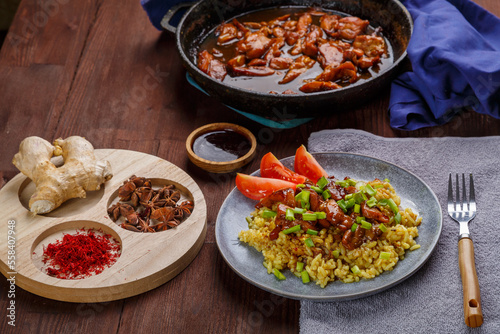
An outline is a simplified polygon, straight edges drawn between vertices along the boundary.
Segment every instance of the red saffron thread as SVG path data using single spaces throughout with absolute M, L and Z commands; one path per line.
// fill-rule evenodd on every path
M 61 279 L 80 279 L 101 273 L 105 268 L 109 267 L 116 262 L 119 256 L 120 246 L 117 240 L 113 238 L 108 234 L 95 234 L 93 230 L 80 229 L 76 234 L 64 234 L 62 240 L 58 240 L 43 247 L 43 257 L 42 262 L 48 266 L 46 269 L 47 274 Z

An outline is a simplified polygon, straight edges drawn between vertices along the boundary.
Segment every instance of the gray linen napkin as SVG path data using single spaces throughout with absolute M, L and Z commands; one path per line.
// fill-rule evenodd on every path
M 333 151 L 363 154 L 393 163 L 414 173 L 431 187 L 439 199 L 443 212 L 443 231 L 435 251 L 423 267 L 413 276 L 392 288 L 376 295 L 350 301 L 323 303 L 301 301 L 300 324 L 300 333 L 500 333 L 500 248 L 499 244 L 500 226 L 500 137 L 465 138 L 457 137 L 429 138 L 383 138 L 363 131 L 347 129 L 343 130 L 326 130 L 310 134 L 308 146 L 309 152 L 324 152 Z M 469 226 L 474 243 L 476 266 L 480 286 L 484 323 L 480 328 L 470 329 L 464 323 L 461 279 L 458 264 L 458 224 L 447 215 L 447 180 L 449 173 L 474 173 L 474 178 L 478 211 L 476 216 Z

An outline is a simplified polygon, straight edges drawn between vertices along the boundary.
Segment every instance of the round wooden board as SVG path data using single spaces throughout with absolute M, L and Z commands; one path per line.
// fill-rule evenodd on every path
M 33 216 L 23 204 L 33 184 L 25 175 L 18 174 L 0 190 L 0 211 L 5 218 L 0 225 L 0 238 L 2 246 L 0 250 L 0 272 L 8 278 L 15 275 L 15 284 L 30 292 L 44 297 L 62 301 L 75 302 L 102 302 L 120 299 L 143 293 L 167 282 L 188 266 L 198 253 L 202 246 L 206 235 L 207 211 L 205 199 L 199 187 L 187 173 L 171 163 L 157 157 L 139 152 L 109 149 L 95 150 L 96 158 L 110 161 L 114 176 L 100 191 L 89 192 L 86 199 L 74 199 L 67 202 L 47 216 Z M 142 233 L 125 230 L 112 221 L 107 214 L 108 205 L 116 198 L 118 188 L 133 175 L 142 176 L 153 180 L 153 184 L 174 184 L 186 197 L 194 202 L 194 208 L 192 214 L 176 228 L 154 233 Z M 99 274 L 82 279 L 60 279 L 46 275 L 39 267 L 40 250 L 45 243 L 65 233 L 82 228 L 100 229 L 118 239 L 121 244 L 121 254 L 116 263 Z M 15 267 L 10 267 L 12 259 L 8 253 L 9 226 L 13 226 L 15 233 L 9 242 L 15 249 Z

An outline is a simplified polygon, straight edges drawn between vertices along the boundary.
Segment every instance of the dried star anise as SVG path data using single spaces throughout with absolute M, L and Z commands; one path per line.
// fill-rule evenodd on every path
M 153 189 L 151 180 L 146 178 L 133 175 L 119 188 L 118 193 L 120 201 L 107 209 L 108 214 L 114 222 L 118 221 L 120 217 L 124 217 L 125 221 L 120 226 L 131 231 L 140 232 L 148 232 L 163 231 L 177 226 L 192 213 L 194 206 L 194 202 L 187 200 L 179 203 L 182 196 L 181 192 L 173 185 L 165 185 L 159 189 Z

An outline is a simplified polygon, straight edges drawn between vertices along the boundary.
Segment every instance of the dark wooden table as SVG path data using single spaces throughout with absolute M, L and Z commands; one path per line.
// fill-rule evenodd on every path
M 16 290 L 16 328 L 9 326 L 5 314 L 8 303 L 6 279 L 0 279 L 0 332 L 87 333 L 131 333 L 135 332 L 200 333 L 291 333 L 299 331 L 299 301 L 282 298 L 255 287 L 239 277 L 228 267 L 218 252 L 214 236 L 214 227 L 218 211 L 225 197 L 235 185 L 234 174 L 210 174 L 199 169 L 188 160 L 185 149 L 185 141 L 189 133 L 199 126 L 214 122 L 231 122 L 247 127 L 258 137 L 257 158 L 240 171 L 249 173 L 259 168 L 259 157 L 271 150 L 279 159 L 293 154 L 298 146 L 306 143 L 311 132 L 333 128 L 357 128 L 387 137 L 474 136 L 500 135 L 500 120 L 472 112 L 464 112 L 444 126 L 409 132 L 398 131 L 389 127 L 388 108 L 389 88 L 375 100 L 360 108 L 319 118 L 291 130 L 278 130 L 264 127 L 232 111 L 189 85 L 172 37 L 153 28 L 137 0 L 46 1 L 46 7 L 34 0 L 23 0 L 0 52 L 0 187 L 18 173 L 11 160 L 23 138 L 34 135 L 51 140 L 72 135 L 86 136 L 97 148 L 115 148 L 133 150 L 155 155 L 174 163 L 192 176 L 205 194 L 208 207 L 208 231 L 204 245 L 191 265 L 171 281 L 151 291 L 127 299 L 104 303 L 75 304 L 46 299 L 20 289 Z M 500 16 L 500 2 L 493 0 L 475 1 Z M 1 215 L 3 225 L 8 218 Z

